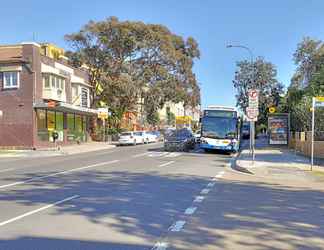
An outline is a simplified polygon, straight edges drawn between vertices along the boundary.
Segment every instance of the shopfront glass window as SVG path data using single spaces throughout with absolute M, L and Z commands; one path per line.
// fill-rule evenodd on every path
M 78 132 L 82 132 L 82 120 L 80 115 L 76 115 L 75 118 L 75 126 L 76 124 L 75 128 L 77 129 L 74 129 Z
M 42 141 L 48 141 L 49 139 L 49 134 L 47 129 L 46 118 L 46 110 L 43 110 L 39 109 L 36 111 L 37 127 L 37 135 L 39 140 Z
M 75 119 L 74 114 L 67 114 L 67 140 L 70 141 L 74 141 L 75 139 Z
M 52 131 L 55 130 L 55 112 L 53 111 L 47 111 L 47 124 L 48 130 Z

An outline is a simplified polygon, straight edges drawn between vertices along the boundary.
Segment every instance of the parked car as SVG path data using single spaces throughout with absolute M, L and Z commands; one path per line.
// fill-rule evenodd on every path
M 152 131 L 152 135 L 153 133 L 156 137 L 156 141 L 163 141 L 163 136 L 160 131 Z
M 144 131 L 144 136 L 146 140 L 147 143 L 152 143 L 157 142 L 157 136 L 151 131 Z
M 199 131 L 197 131 L 192 135 L 195 137 L 196 143 L 200 143 L 201 133 L 200 129 Z
M 135 145 L 140 144 L 144 144 L 145 140 L 141 132 L 137 132 L 130 131 L 126 132 L 121 133 L 118 141 L 119 143 L 119 145 L 131 145 L 129 144 Z
M 190 130 L 186 129 L 180 129 L 178 130 L 174 130 L 166 135 L 164 142 L 164 150 L 167 151 L 189 151 L 190 149 L 194 149 L 195 145 L 195 138 Z

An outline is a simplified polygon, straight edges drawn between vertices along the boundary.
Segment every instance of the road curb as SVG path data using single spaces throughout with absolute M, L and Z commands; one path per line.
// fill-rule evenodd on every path
M 254 173 L 247 169 L 248 168 L 243 167 L 238 164 L 237 163 L 239 157 L 240 157 L 242 150 L 240 150 L 231 161 L 229 167 L 236 172 L 241 173 L 239 174 L 243 174 L 254 175 Z

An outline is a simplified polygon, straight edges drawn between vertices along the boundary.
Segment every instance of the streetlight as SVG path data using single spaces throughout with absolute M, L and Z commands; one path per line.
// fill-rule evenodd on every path
M 252 84 L 254 81 L 254 56 L 252 51 L 249 47 L 241 45 L 235 45 L 230 44 L 226 45 L 226 48 L 239 48 L 247 50 L 250 56 L 250 61 L 252 68 L 252 74 L 251 79 L 252 77 Z M 255 156 L 254 149 L 255 145 L 254 140 L 255 125 L 253 121 L 250 121 L 250 152 L 252 152 L 252 158 L 254 163 Z

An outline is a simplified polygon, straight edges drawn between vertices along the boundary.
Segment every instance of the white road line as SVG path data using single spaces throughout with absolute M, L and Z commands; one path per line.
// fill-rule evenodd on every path
M 189 207 L 185 210 L 184 214 L 186 215 L 190 215 L 194 214 L 197 209 L 197 207 Z
M 201 194 L 208 194 L 210 191 L 210 189 L 205 189 L 207 188 L 203 189 L 202 190 L 200 193 Z
M 14 168 L 9 168 L 7 169 L 2 169 L 1 168 L 0 173 L 7 172 L 14 170 Z
M 215 183 L 213 182 L 209 182 L 211 183 L 208 183 L 207 187 L 214 187 Z
M 172 161 L 159 165 L 159 167 L 164 167 L 174 163 L 176 161 Z
M 186 223 L 186 221 L 180 220 L 178 221 L 177 221 L 168 229 L 173 232 L 177 232 L 181 231 L 181 230 Z
M 170 158 L 177 157 L 181 155 L 181 153 L 175 152 L 171 152 L 173 153 L 168 153 L 163 157 Z
M 168 246 L 168 243 L 164 242 L 157 242 L 151 250 L 166 250 Z
M 149 154 L 151 153 L 149 152 L 144 152 L 146 153 L 137 154 L 132 156 L 132 158 L 136 158 L 148 155 Z
M 194 200 L 195 203 L 200 203 L 206 198 L 203 196 L 196 196 Z
M 161 157 L 169 153 L 167 152 L 152 152 L 147 156 L 150 157 Z
M 76 168 L 64 171 L 51 174 L 33 178 L 25 180 L 26 181 L 21 181 L 8 184 L 7 184 L 0 186 L 0 189 L 4 189 L 5 188 L 23 184 L 47 178 L 59 175 L 67 174 L 73 172 L 79 171 L 91 168 L 114 163 L 119 162 L 119 160 L 114 160 L 112 161 L 104 162 L 91 165 L 83 167 Z
M 29 216 L 47 209 L 52 207 L 58 205 L 76 198 L 80 197 L 79 195 L 76 195 L 72 196 L 62 200 L 56 202 L 45 206 L 40 208 L 26 213 L 8 220 L 4 221 L 0 223 L 0 227 L 16 221 L 28 216 Z

